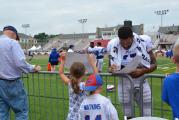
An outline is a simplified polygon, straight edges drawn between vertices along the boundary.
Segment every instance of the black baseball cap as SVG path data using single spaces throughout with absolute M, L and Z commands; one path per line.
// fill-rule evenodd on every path
M 15 33 L 17 37 L 16 40 L 19 40 L 19 36 L 17 31 L 15 27 L 11 26 L 5 26 L 3 29 L 3 31 L 8 30 L 10 30 Z
M 73 48 L 74 46 L 75 45 L 70 45 L 69 48 Z

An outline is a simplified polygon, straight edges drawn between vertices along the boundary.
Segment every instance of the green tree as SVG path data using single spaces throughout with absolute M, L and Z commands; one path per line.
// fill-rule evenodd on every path
M 38 42 L 47 42 L 48 34 L 44 33 L 39 33 L 36 35 L 34 35 L 34 38 L 36 38 Z
M 48 38 L 52 38 L 57 36 L 59 35 L 48 35 Z

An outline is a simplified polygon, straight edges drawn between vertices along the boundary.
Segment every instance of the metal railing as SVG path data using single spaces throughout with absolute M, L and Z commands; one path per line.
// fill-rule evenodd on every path
M 51 72 L 44 71 L 37 73 L 23 74 L 22 78 L 24 82 L 25 87 L 27 91 L 29 103 L 29 119 L 32 120 L 65 120 L 68 113 L 69 96 L 68 95 L 68 86 L 65 85 L 60 78 L 58 74 L 58 72 Z M 129 80 L 131 91 L 130 92 L 131 103 L 132 107 L 131 112 L 133 116 L 142 116 L 143 114 L 142 110 L 143 108 L 143 104 L 141 100 L 141 108 L 138 110 L 135 103 L 134 102 L 134 95 L 133 93 L 134 85 L 133 81 L 131 77 L 125 74 L 100 73 L 101 77 L 102 77 L 104 82 L 103 86 L 103 90 L 102 94 L 110 99 L 116 108 L 118 112 L 119 118 L 122 120 L 124 115 L 123 105 L 119 102 L 118 97 L 118 91 L 117 86 L 120 78 L 124 83 L 124 78 L 126 78 Z M 156 103 L 155 103 L 154 99 L 156 99 L 156 94 L 152 94 L 152 102 L 153 100 L 152 112 L 154 116 L 170 118 L 173 115 L 164 116 L 164 112 L 169 111 L 171 114 L 171 111 L 168 106 L 168 108 L 163 109 L 163 103 L 161 100 L 161 96 L 159 97 L 160 101 Z M 146 78 L 151 78 L 150 80 L 151 90 L 153 90 L 153 84 L 155 88 L 156 87 L 155 83 L 157 81 L 157 85 L 158 85 L 158 81 L 156 80 L 157 78 L 161 78 L 161 82 L 164 76 L 162 75 L 145 75 L 143 79 Z M 115 85 L 114 89 L 110 90 L 106 89 L 109 84 Z M 159 108 L 154 104 L 159 104 Z M 153 82 L 153 78 L 155 78 L 155 82 Z M 162 85 L 162 83 L 159 88 L 160 90 Z M 141 78 L 141 84 L 143 80 Z M 11 115 L 11 118 L 13 118 L 13 115 Z M 140 93 L 142 97 L 142 93 L 143 92 Z M 142 92 L 142 87 L 141 86 L 141 90 Z M 160 112 L 159 114 L 157 113 Z
M 146 79 L 149 82 L 151 90 L 151 97 L 152 95 L 151 99 L 152 103 L 151 110 L 152 116 L 156 116 L 169 119 L 172 119 L 172 112 L 170 107 L 162 101 L 162 92 L 163 80 L 166 76 L 165 75 L 157 74 L 147 74 L 143 76 L 140 81 L 140 90 L 141 88 L 140 95 L 141 99 L 140 110 L 140 116 L 143 116 L 143 91 L 144 93 L 143 88 L 143 84 Z

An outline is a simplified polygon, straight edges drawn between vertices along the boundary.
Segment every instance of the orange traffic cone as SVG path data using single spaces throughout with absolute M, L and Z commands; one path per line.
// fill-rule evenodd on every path
M 51 65 L 52 64 L 48 63 L 47 68 L 48 71 L 51 71 Z

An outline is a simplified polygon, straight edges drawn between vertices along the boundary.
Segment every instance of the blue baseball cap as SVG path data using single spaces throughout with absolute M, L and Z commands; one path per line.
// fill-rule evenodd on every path
M 95 91 L 98 87 L 102 86 L 103 82 L 103 81 L 100 75 L 96 74 L 91 74 L 88 78 L 85 83 L 85 87 L 84 90 L 89 91 Z
M 11 26 L 5 26 L 3 29 L 3 31 L 8 30 L 10 30 L 15 33 L 17 37 L 16 36 L 16 40 L 19 40 L 19 36 L 17 31 L 15 27 Z

